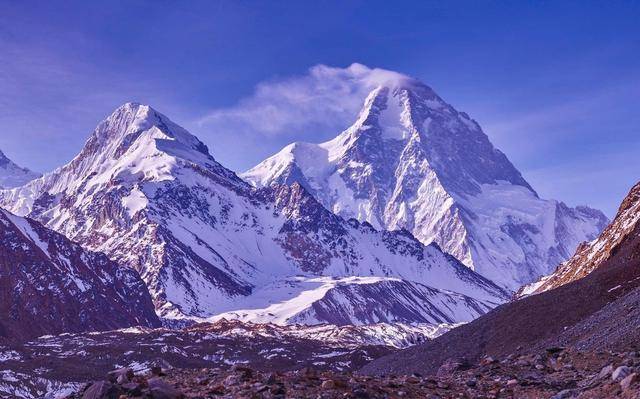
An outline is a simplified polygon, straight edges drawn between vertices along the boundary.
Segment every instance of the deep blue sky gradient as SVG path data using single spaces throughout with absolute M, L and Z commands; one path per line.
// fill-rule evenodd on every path
M 335 136 L 342 121 L 327 121 L 327 125 L 272 135 L 241 133 L 216 126 L 215 130 L 200 121 L 212 111 L 232 107 L 251 95 L 260 82 L 282 81 L 307 74 L 309 68 L 319 63 L 344 68 L 354 62 L 413 75 L 433 87 L 446 101 L 477 119 L 496 146 L 503 150 L 542 196 L 599 207 L 611 217 L 628 188 L 640 178 L 640 23 L 640 2 L 538 1 L 400 2 L 380 1 L 188 1 L 36 2 L 0 0 L 0 148 L 18 163 L 45 172 L 72 159 L 98 122 L 127 100 L 148 103 L 200 137 L 224 165 L 241 172 L 295 139 L 322 141 Z

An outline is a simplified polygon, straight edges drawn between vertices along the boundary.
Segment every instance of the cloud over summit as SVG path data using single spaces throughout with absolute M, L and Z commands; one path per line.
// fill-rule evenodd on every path
M 393 85 L 412 79 L 399 73 L 382 69 L 368 67 L 361 64 L 355 63 L 346 68 L 331 67 L 326 65 L 317 65 L 310 68 L 307 74 L 286 79 L 263 82 L 257 85 L 253 94 L 229 108 L 215 109 L 199 120 L 199 124 L 208 131 L 231 134 L 261 134 L 269 137 L 299 133 L 307 133 L 311 129 L 320 129 L 324 132 L 335 132 L 347 127 L 355 118 L 370 90 L 381 85 Z

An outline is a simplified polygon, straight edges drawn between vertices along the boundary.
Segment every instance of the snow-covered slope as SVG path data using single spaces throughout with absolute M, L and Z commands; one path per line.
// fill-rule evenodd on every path
M 519 293 L 520 296 L 541 293 L 587 276 L 616 253 L 618 246 L 636 231 L 640 218 L 640 183 L 637 183 L 630 191 L 623 201 L 613 221 L 606 228 L 599 237 L 591 242 L 580 245 L 573 256 L 568 260 L 559 265 L 555 271 L 549 275 L 543 277 L 536 282 L 522 288 Z
M 506 299 L 504 291 L 442 252 L 436 245 L 425 246 L 406 232 L 382 232 L 356 220 L 346 221 L 324 208 L 298 184 L 255 189 L 216 162 L 199 140 L 150 107 L 137 104 L 125 104 L 99 125 L 79 155 L 67 165 L 21 188 L 0 192 L 0 202 L 14 211 L 31 216 L 89 248 L 105 252 L 113 259 L 138 270 L 149 288 L 159 314 L 170 319 L 187 316 L 208 317 L 249 308 L 256 312 L 281 302 L 282 313 L 275 313 L 271 320 L 283 323 L 296 321 L 323 322 L 329 317 L 310 310 L 320 297 L 322 283 L 312 279 L 342 278 L 331 291 L 337 292 L 345 285 L 356 284 L 361 281 L 344 279 L 354 276 L 365 278 L 398 278 L 414 289 L 411 295 L 429 297 L 431 305 L 398 314 L 383 289 L 392 287 L 374 283 L 386 319 L 409 321 L 437 320 L 456 322 L 469 320 Z M 372 320 L 384 320 L 381 316 L 364 315 L 351 304 L 329 315 L 346 323 L 363 323 Z M 315 301 L 302 292 L 315 290 Z
M 0 149 L 0 189 L 5 188 L 10 188 L 22 186 L 28 182 L 41 176 L 41 175 L 26 168 L 23 168 L 17 165 L 4 155 L 4 154 Z
M 159 326 L 159 321 L 155 313 L 151 299 L 142 281 L 134 271 L 120 267 L 102 254 L 88 252 L 61 235 L 45 228 L 35 221 L 19 217 L 0 209 L 0 298 L 0 338 L 21 339 L 47 334 L 103 330 L 140 325 L 145 326 Z
M 426 245 L 434 241 L 469 267 L 502 286 L 514 289 L 550 272 L 559 263 L 569 257 L 581 241 L 594 239 L 608 222 L 601 212 L 585 207 L 570 208 L 561 202 L 541 199 L 502 152 L 494 148 L 478 124 L 466 114 L 455 110 L 426 85 L 407 77 L 387 71 L 390 79 L 370 92 L 355 123 L 335 138 L 322 144 L 293 143 L 240 176 L 258 187 L 298 182 L 310 192 L 326 207 L 341 216 L 369 222 L 376 228 L 395 229 L 405 228 Z
M 324 323 L 341 326 L 353 324 L 360 325 L 383 323 L 425 323 L 430 325 L 451 324 L 470 321 L 490 310 L 494 304 L 449 291 L 436 289 L 425 285 L 394 277 L 324 277 L 306 278 L 298 277 L 282 280 L 261 288 L 251 297 L 247 298 L 248 304 L 242 301 L 234 306 L 237 310 L 228 311 L 212 317 L 211 321 L 226 319 L 234 319 L 255 323 L 272 323 L 281 325 L 294 323 L 314 325 Z M 262 303 L 269 303 L 269 307 L 259 308 Z M 278 298 L 286 290 L 283 300 Z M 257 307 L 251 307 L 257 301 Z

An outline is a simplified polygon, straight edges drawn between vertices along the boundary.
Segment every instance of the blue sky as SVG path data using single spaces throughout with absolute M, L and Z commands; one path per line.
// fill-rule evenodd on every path
M 146 102 L 202 138 L 217 159 L 233 170 L 243 171 L 293 140 L 322 141 L 332 137 L 349 124 L 359 92 L 327 96 L 327 83 L 316 75 L 320 64 L 337 73 L 354 62 L 409 74 L 432 86 L 445 100 L 477 120 L 496 146 L 505 152 L 543 197 L 562 199 L 569 204 L 590 204 L 612 215 L 629 187 L 640 178 L 640 111 L 640 2 L 551 2 L 305 1 L 289 2 L 205 1 L 21 2 L 0 0 L 0 148 L 18 163 L 45 172 L 73 158 L 97 123 L 124 101 Z M 289 101 L 299 95 L 314 99 L 306 108 L 298 108 Z

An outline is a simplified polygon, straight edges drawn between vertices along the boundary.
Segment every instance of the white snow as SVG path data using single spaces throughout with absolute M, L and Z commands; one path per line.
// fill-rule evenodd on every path
M 135 187 L 128 196 L 122 198 L 122 204 L 127 210 L 129 217 L 133 217 L 139 211 L 146 208 L 148 204 L 148 200 L 142 191 L 137 187 Z
M 0 362 L 5 362 L 11 360 L 18 360 L 21 358 L 20 354 L 13 350 L 4 349 L 0 349 Z
M 405 96 L 399 95 L 394 95 L 394 93 L 389 93 L 385 108 L 380 114 L 378 118 L 379 128 L 380 126 L 384 139 L 404 140 L 408 138 L 411 132 L 410 109 L 406 102 L 408 101 Z
M 233 306 L 241 309 L 220 313 L 207 320 L 213 322 L 222 319 L 237 319 L 244 322 L 261 323 L 271 323 L 281 325 L 286 325 L 297 315 L 301 312 L 308 309 L 313 303 L 323 298 L 330 289 L 342 284 L 373 284 L 386 279 L 382 277 L 365 277 L 352 276 L 343 278 L 325 277 L 295 277 L 288 279 L 275 281 L 271 284 L 260 288 L 258 292 L 248 297 L 236 300 Z M 319 324 L 318 320 L 309 324 Z M 251 308 L 263 306 L 269 305 L 262 308 Z M 398 281 L 400 279 L 390 279 Z
M 608 290 L 607 292 L 612 292 L 621 288 L 622 286 L 620 285 L 618 285 Z

